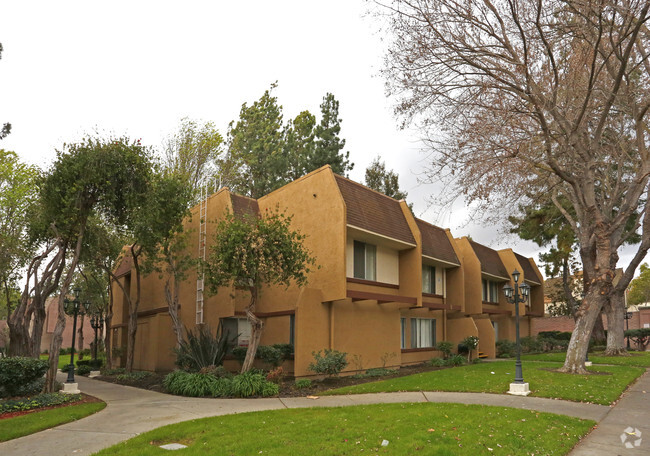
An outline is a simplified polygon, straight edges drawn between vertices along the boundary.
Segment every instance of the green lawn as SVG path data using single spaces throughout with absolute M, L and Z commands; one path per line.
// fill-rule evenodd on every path
M 0 442 L 9 440 L 27 435 L 86 417 L 102 409 L 107 405 L 103 402 L 95 402 L 56 408 L 34 412 L 12 418 L 0 419 Z
M 69 365 L 70 361 L 70 354 L 66 354 L 68 355 L 59 355 L 58 364 L 58 368 L 60 369 L 65 366 Z M 49 359 L 49 355 L 45 354 L 41 354 L 40 359 L 48 360 Z M 76 352 L 74 358 L 75 366 L 78 359 L 78 355 Z
M 625 357 L 619 356 L 603 356 L 596 353 L 589 353 L 589 360 L 594 364 L 605 364 L 631 366 L 646 367 L 650 367 L 650 352 L 630 352 L 630 356 Z M 522 355 L 522 360 L 550 361 L 564 363 L 566 355 L 564 351 L 557 353 L 552 353 L 532 354 Z
M 608 405 L 617 399 L 630 383 L 644 373 L 644 368 L 624 366 L 592 366 L 587 370 L 606 375 L 578 375 L 564 374 L 551 371 L 560 367 L 560 363 L 524 361 L 523 366 L 524 381 L 529 382 L 532 396 L 562 399 Z M 472 392 L 505 393 L 514 379 L 515 362 L 503 361 L 501 362 L 488 362 L 434 371 L 330 390 L 322 395 L 405 391 L 449 391 Z
M 566 454 L 596 423 L 592 421 L 539 412 L 499 407 L 455 404 L 408 403 L 404 404 L 384 404 L 329 408 L 292 409 L 246 413 L 194 420 L 159 428 L 104 450 L 96 454 L 108 456 L 168 454 L 158 446 L 169 443 L 181 443 L 189 447 L 180 451 L 184 455 L 270 455 L 295 456 L 380 454 L 401 455 L 422 454 L 426 455 L 485 454 L 503 455 L 514 454 Z M 380 446 L 383 440 L 390 442 L 384 447 Z

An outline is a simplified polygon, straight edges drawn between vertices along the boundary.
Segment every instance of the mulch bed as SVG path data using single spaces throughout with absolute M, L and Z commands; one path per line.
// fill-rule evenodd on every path
M 36 412 L 52 409 L 66 407 L 73 405 L 78 405 L 86 403 L 102 402 L 101 400 L 95 397 L 82 393 L 81 394 L 81 398 L 79 401 L 69 402 L 61 404 L 36 408 L 28 410 L 23 411 L 7 412 L 0 414 L 0 420 L 12 418 Z
M 393 374 L 381 377 L 377 377 L 355 378 L 351 376 L 347 376 L 328 378 L 321 380 L 312 380 L 312 387 L 298 390 L 293 387 L 294 383 L 294 379 L 290 377 L 285 377 L 280 389 L 279 397 L 302 397 L 312 395 L 316 395 L 326 390 L 376 381 L 389 378 L 394 378 L 399 377 L 437 370 L 444 369 L 440 367 L 434 367 L 426 363 L 403 367 Z M 166 374 L 158 373 L 152 373 L 152 374 L 140 380 L 126 382 L 117 380 L 116 376 L 101 376 L 95 377 L 95 379 L 153 391 L 165 393 L 162 382 Z

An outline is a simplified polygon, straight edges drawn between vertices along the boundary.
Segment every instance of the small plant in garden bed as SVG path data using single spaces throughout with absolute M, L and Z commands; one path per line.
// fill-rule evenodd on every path
M 297 389 L 307 389 L 312 387 L 312 381 L 309 379 L 297 379 L 294 384 L 294 388 Z
M 23 411 L 71 402 L 78 402 L 81 398 L 81 394 L 45 393 L 29 398 L 25 398 L 13 400 L 6 400 L 0 401 L 0 414 L 10 412 Z
M 47 360 L 43 360 L 25 357 L 12 357 L 10 358 L 0 358 L 0 397 L 12 397 L 17 396 L 21 393 L 24 393 L 25 385 L 33 384 L 38 381 L 46 373 L 48 366 Z
M 326 374 L 329 376 L 337 376 L 348 364 L 346 357 L 347 353 L 336 350 L 326 349 L 324 351 L 312 352 L 315 362 L 309 364 L 308 369 L 319 374 Z
M 116 380 L 120 382 L 129 382 L 138 381 L 153 375 L 151 372 L 145 371 L 132 371 L 134 372 L 120 374 L 116 376 Z
M 398 372 L 396 370 L 384 368 L 372 368 L 363 373 L 357 374 L 352 377 L 357 378 L 364 378 L 379 377 L 392 375 Z

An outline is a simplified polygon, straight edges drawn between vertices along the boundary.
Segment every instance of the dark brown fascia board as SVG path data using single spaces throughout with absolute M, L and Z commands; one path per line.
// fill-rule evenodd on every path
M 399 289 L 399 285 L 392 284 L 383 282 L 372 281 L 370 280 L 362 279 L 347 277 L 346 280 L 349 283 L 361 284 L 366 285 L 381 287 L 395 289 Z
M 418 304 L 417 303 L 417 298 L 413 297 L 396 295 L 383 294 L 379 293 L 360 291 L 354 290 L 347 290 L 346 296 L 354 301 L 367 300 L 375 300 L 379 303 L 388 303 L 392 302 L 403 303 L 414 305 Z

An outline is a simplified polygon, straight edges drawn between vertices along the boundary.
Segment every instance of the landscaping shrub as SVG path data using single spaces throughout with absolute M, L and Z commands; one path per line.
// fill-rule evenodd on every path
M 209 374 L 193 373 L 177 370 L 167 375 L 163 380 L 163 385 L 169 392 L 173 394 L 191 397 L 199 397 L 212 396 L 217 387 L 217 383 L 219 383 L 219 379 Z
M 441 351 L 443 354 L 443 358 L 446 359 L 451 355 L 451 352 L 453 347 L 453 343 L 446 341 L 440 341 L 436 346 L 437 350 Z
M 475 336 L 469 336 L 465 338 L 460 342 L 466 347 L 467 347 L 467 361 L 469 362 L 471 358 L 471 351 L 477 348 L 479 342 L 479 338 Z
M 11 357 L 9 358 L 0 358 L 0 388 L 9 397 L 18 395 L 16 393 L 21 386 L 32 383 L 43 376 L 48 368 L 48 361 L 33 358 L 23 357 Z
M 209 366 L 201 369 L 198 373 L 205 374 L 209 374 L 217 378 L 232 378 L 233 374 L 227 370 L 222 366 Z
M 76 374 L 79 375 L 85 376 L 89 374 L 94 369 L 87 365 L 82 365 L 76 368 Z
M 366 371 L 364 375 L 366 377 L 379 377 L 389 375 L 391 375 L 397 372 L 397 371 L 393 369 L 383 368 L 371 368 Z
M 239 346 L 232 349 L 232 353 L 233 357 L 242 364 L 244 362 L 247 351 L 247 347 L 243 347 Z
M 447 366 L 459 366 L 465 364 L 466 360 L 465 356 L 458 354 L 454 354 L 456 355 L 452 355 L 446 360 L 445 361 Z
M 446 360 L 441 358 L 433 358 L 430 360 L 430 364 L 435 367 L 442 367 L 447 365 L 446 362 Z
M 232 380 L 232 386 L 231 395 L 238 397 L 263 396 L 270 396 L 278 394 L 279 390 L 278 385 L 268 382 L 263 374 L 252 370 L 236 376 Z
M 637 349 L 643 352 L 650 341 L 650 328 L 640 328 L 642 329 L 625 330 L 625 337 L 629 337 L 637 346 Z
M 151 372 L 145 371 L 132 371 L 134 372 L 120 374 L 116 376 L 116 380 L 120 382 L 128 383 L 142 380 L 147 377 L 153 375 Z
M 220 321 L 214 336 L 209 326 L 205 325 L 199 327 L 196 332 L 186 328 L 186 337 L 181 343 L 179 347 L 173 349 L 177 356 L 176 365 L 182 369 L 187 371 L 198 372 L 201 368 L 213 365 L 217 366 L 223 364 L 223 359 L 236 338 L 230 338 L 228 332 L 224 333 L 222 322 Z
M 496 341 L 495 345 L 496 351 L 496 356 L 499 358 L 508 358 L 516 356 L 516 344 L 510 340 L 504 339 Z
M 102 366 L 103 368 L 104 360 L 100 358 L 95 359 L 79 360 L 76 363 L 78 367 L 84 366 L 88 366 L 93 370 L 97 370 L 101 369 Z
M 31 396 L 36 395 L 42 392 L 45 384 L 45 378 L 41 377 L 29 383 L 25 384 L 17 385 L 14 391 L 12 396 L 17 397 L 27 397 Z M 3 388 L 0 388 L 0 397 L 9 397 L 9 394 L 3 394 Z
M 256 357 L 260 358 L 263 361 L 274 367 L 280 366 L 284 360 L 284 355 L 283 351 L 273 346 L 259 346 L 256 353 Z
M 17 400 L 8 400 L 0 402 L 0 413 L 23 411 L 30 410 L 36 408 L 62 404 L 68 402 L 73 402 L 81 399 L 81 394 L 45 393 L 29 398 Z
M 571 332 L 551 331 L 540 331 L 538 334 L 538 338 L 549 339 L 568 341 L 570 340 L 572 334 Z
M 212 397 L 227 397 L 232 395 L 231 390 L 232 392 L 232 379 L 225 377 L 217 378 L 217 380 L 213 386 Z
M 291 344 L 286 343 L 288 344 L 274 344 L 273 347 L 281 351 L 283 355 L 283 359 L 289 359 L 294 352 L 294 346 Z
M 536 353 L 542 351 L 542 343 L 533 336 L 520 337 L 520 341 L 522 353 Z
M 297 379 L 296 381 L 295 379 L 294 387 L 297 389 L 304 389 L 311 388 L 313 382 L 309 379 Z
M 468 355 L 469 351 L 469 349 L 465 343 L 461 342 L 457 345 L 457 353 L 460 355 Z
M 266 379 L 268 381 L 276 384 L 280 384 L 282 381 L 284 377 L 284 372 L 282 367 L 277 367 L 276 369 L 272 370 L 267 374 Z
M 325 349 L 323 354 L 321 356 L 321 351 L 316 352 L 312 352 L 316 363 L 310 363 L 307 369 L 320 374 L 326 374 L 330 376 L 338 375 L 348 364 L 346 359 L 347 353 L 336 350 L 329 349 Z
M 115 375 L 122 374 L 126 372 L 125 368 L 114 368 L 112 369 L 102 369 L 101 372 L 102 375 L 109 376 Z

